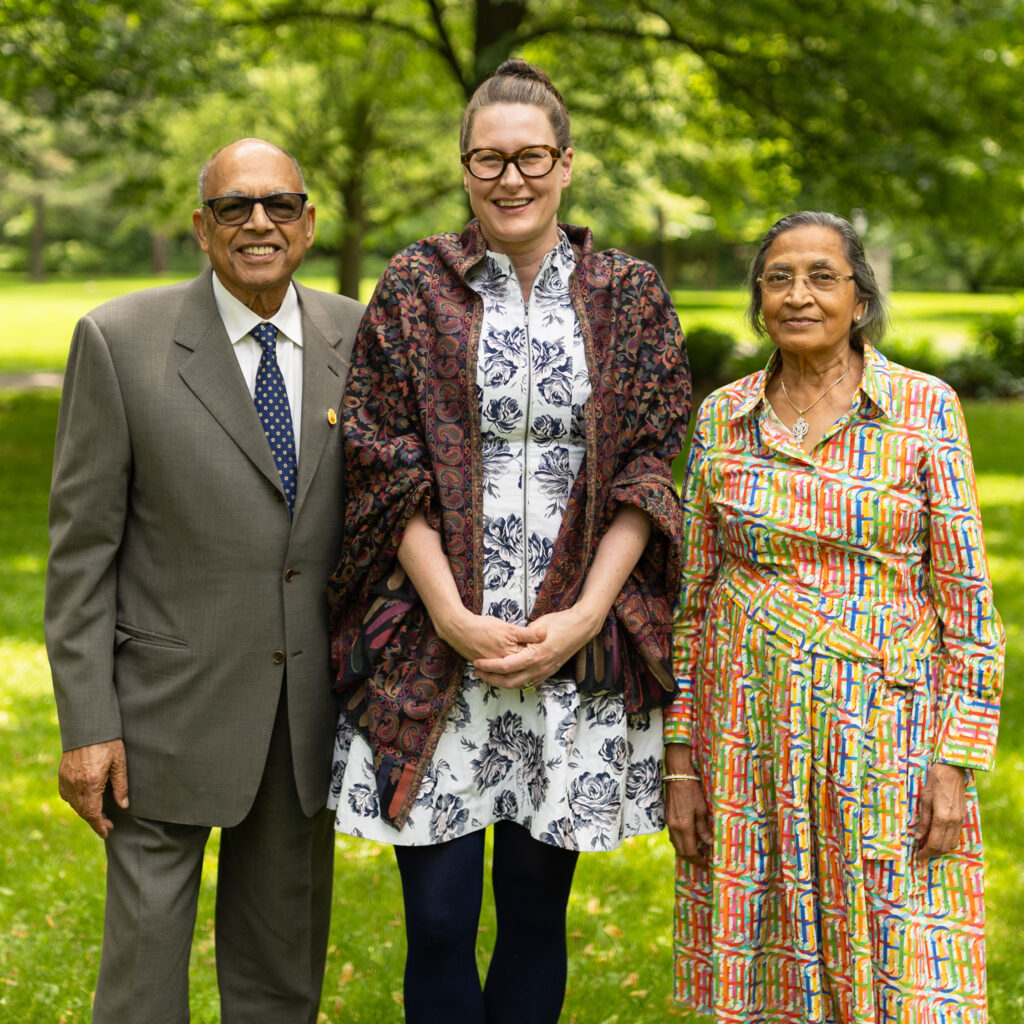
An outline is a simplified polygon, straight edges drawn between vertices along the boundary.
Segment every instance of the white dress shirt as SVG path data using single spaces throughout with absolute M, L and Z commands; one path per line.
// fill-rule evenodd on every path
M 250 393 L 254 396 L 257 371 L 262 352 L 260 345 L 249 333 L 261 322 L 270 322 L 278 328 L 276 347 L 277 360 L 286 388 L 291 414 L 297 465 L 299 458 L 303 380 L 302 346 L 303 342 L 301 312 L 294 284 L 290 283 L 284 300 L 278 311 L 265 321 L 228 291 L 214 272 L 212 277 L 215 302 Z

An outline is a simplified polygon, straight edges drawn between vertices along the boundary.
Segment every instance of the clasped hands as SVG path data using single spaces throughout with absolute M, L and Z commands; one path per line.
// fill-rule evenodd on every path
M 525 626 L 518 626 L 493 617 L 473 614 L 468 611 L 442 633 L 443 638 L 462 656 L 472 663 L 480 679 L 487 684 L 509 689 L 527 688 L 548 678 L 577 652 L 590 639 L 591 627 L 583 613 L 573 608 L 544 615 Z

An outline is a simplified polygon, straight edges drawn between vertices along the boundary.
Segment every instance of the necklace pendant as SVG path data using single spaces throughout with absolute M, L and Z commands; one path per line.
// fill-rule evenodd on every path
M 797 443 L 802 444 L 809 431 L 809 424 L 804 420 L 802 415 L 799 415 L 792 429 L 792 433 Z

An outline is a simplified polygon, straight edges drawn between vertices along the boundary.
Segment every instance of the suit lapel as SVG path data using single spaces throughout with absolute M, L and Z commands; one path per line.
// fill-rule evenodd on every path
M 348 363 L 334 350 L 341 337 L 341 329 L 321 307 L 314 292 L 297 285 L 303 316 L 303 397 L 301 446 L 299 459 L 296 504 L 297 515 L 318 467 L 331 431 L 340 429 L 341 406 Z M 335 413 L 335 424 L 329 421 L 330 409 Z
M 280 490 L 280 479 L 255 408 L 216 306 L 210 278 L 212 271 L 207 270 L 193 282 L 192 289 L 175 329 L 175 342 L 190 352 L 180 366 L 179 373 L 184 382 L 259 470 Z

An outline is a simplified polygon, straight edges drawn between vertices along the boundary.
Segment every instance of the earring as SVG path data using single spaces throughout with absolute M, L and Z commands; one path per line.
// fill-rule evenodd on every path
M 861 320 L 862 314 L 858 313 L 855 317 L 855 319 L 858 323 Z

